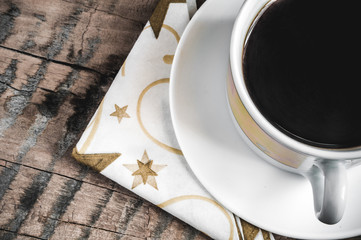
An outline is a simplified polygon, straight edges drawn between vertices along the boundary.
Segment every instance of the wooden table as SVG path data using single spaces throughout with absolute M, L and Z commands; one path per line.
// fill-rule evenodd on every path
M 71 156 L 71 151 L 83 131 L 154 9 L 159 0 L 0 0 L 0 181 L 0 239 L 189 239 L 208 239 L 203 234 L 141 198 L 90 169 L 77 163 Z

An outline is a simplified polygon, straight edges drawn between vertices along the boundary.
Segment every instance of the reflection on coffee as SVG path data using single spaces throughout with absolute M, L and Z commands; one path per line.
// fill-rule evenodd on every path
M 354 1 L 294 0 L 278 0 L 268 7 L 255 24 L 246 43 L 243 68 L 246 84 L 250 95 L 260 112 L 277 128 L 291 137 L 313 146 L 332 148 L 345 148 L 361 146 L 361 91 L 358 84 L 361 80 L 361 53 L 360 49 L 361 39 L 361 20 L 359 10 Z

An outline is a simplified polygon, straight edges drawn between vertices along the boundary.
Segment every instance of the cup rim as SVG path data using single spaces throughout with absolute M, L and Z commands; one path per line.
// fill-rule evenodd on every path
M 243 68 L 238 66 L 243 66 L 242 62 L 244 51 L 244 46 L 247 39 L 248 33 L 251 29 L 252 25 L 260 14 L 270 5 L 277 0 L 246 0 L 242 6 L 234 23 L 231 39 L 230 48 L 230 66 L 233 79 L 238 95 L 249 114 L 259 127 L 267 134 L 281 144 L 297 152 L 316 157 L 327 159 L 352 159 L 361 158 L 361 147 L 343 148 L 339 149 L 325 148 L 312 146 L 298 141 L 285 134 L 272 125 L 261 113 L 253 102 L 248 92 L 243 76 Z

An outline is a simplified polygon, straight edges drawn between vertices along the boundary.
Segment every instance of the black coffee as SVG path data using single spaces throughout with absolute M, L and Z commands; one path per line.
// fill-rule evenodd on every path
M 278 0 L 267 9 L 255 25 L 246 44 L 243 69 L 248 90 L 259 111 L 277 128 L 291 137 L 308 144 L 321 147 L 334 148 L 344 148 L 361 146 L 361 91 L 359 83 L 361 82 L 361 14 L 356 1 L 310 0 Z

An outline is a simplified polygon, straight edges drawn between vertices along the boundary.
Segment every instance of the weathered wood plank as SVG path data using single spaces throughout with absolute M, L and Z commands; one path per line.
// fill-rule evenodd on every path
M 151 206 L 149 210 L 150 219 L 149 226 L 150 235 L 150 239 L 162 239 L 166 240 L 170 239 L 187 240 L 205 240 L 210 238 L 198 231 L 189 227 L 188 225 L 174 218 L 170 215 L 157 207 Z
M 23 236 L 31 236 L 42 239 L 52 238 L 57 239 L 66 239 L 95 237 L 102 233 L 111 238 L 118 238 L 126 236 L 133 239 L 144 239 L 148 237 L 152 239 L 207 239 L 204 235 L 142 199 L 136 196 L 131 196 L 85 183 L 78 182 L 59 175 L 53 175 L 40 196 L 29 188 L 30 180 L 43 172 L 25 167 L 21 167 L 18 174 L 4 197 L 0 202 L 1 216 L 0 229 L 7 230 L 2 237 L 4 238 L 12 236 L 16 232 Z M 68 199 L 61 196 L 67 193 L 69 183 L 77 184 L 81 187 L 65 210 L 61 206 L 68 204 Z M 33 201 L 35 201 L 32 208 L 26 207 Z M 39 180 L 37 184 L 43 184 Z
M 8 68 L 13 75 L 24 76 L 15 78 L 16 81 L 10 80 L 7 86 L 6 95 L 1 99 L 5 108 L 1 115 L 3 120 L 5 115 L 5 124 L 0 125 L 6 134 L 3 139 L 4 152 L 1 156 L 10 161 L 21 162 L 30 166 L 52 172 L 59 170 L 61 174 L 80 179 L 82 174 L 78 174 L 82 167 L 73 161 L 69 161 L 69 155 L 62 157 L 80 134 L 91 116 L 109 84 L 109 79 L 105 79 L 106 84 L 102 83 L 105 77 L 91 72 L 77 71 L 69 67 L 32 56 L 23 56 L 17 52 L 1 49 L 4 53 L 2 62 L 8 63 L 3 75 L 8 78 Z M 45 22 L 46 16 L 39 13 L 34 13 L 35 9 L 64 9 L 59 4 L 51 7 L 47 6 L 38 6 L 40 1 L 26 2 L 31 4 L 18 8 L 16 4 L 23 6 L 22 2 L 1 3 L 8 7 L 4 14 L 9 35 L 14 30 L 15 34 L 4 36 L 1 41 L 13 43 L 17 41 L 9 41 L 7 37 L 22 33 L 21 29 L 16 31 L 15 18 L 21 16 L 21 9 L 24 8 L 25 18 L 31 16 L 37 18 L 35 26 Z M 55 55 L 59 53 L 67 39 L 63 39 L 65 33 L 69 33 L 69 29 L 75 26 L 73 13 L 72 17 L 61 30 L 60 39 L 56 38 L 48 44 L 48 54 Z M 79 59 L 83 62 L 87 61 L 93 50 L 89 49 L 88 53 L 82 53 Z M 31 69 L 17 66 L 19 62 L 30 63 Z M 20 24 L 20 28 L 26 25 L 28 30 L 32 26 L 31 21 L 26 24 Z M 139 34 L 139 29 L 130 28 L 131 32 Z M 51 18 L 54 23 L 58 15 L 54 13 Z M 2 174 L 8 180 L 14 177 L 7 174 Z M 71 91 L 72 83 L 76 89 L 75 93 Z M 18 62 L 18 55 L 23 59 Z M 63 92 L 65 87 L 68 92 Z M 17 171 L 12 171 L 12 176 Z M 151 4 L 150 0 L 145 4 Z M 14 88 L 21 90 L 16 92 Z M 22 94 L 23 88 L 26 94 Z M 22 69 L 26 71 L 23 75 Z M 97 176 L 91 179 L 98 179 Z M 7 56 L 12 54 L 17 56 Z M 66 114 L 57 114 L 61 112 Z M 85 75 L 82 79 L 81 75 Z
M 118 70 L 133 45 L 155 6 L 157 0 L 150 0 L 146 1 L 140 0 L 134 1 L 130 0 L 104 1 L 67 1 L 57 0 L 51 1 L 23 0 L 15 0 L 8 2 L 2 2 L 0 6 L 8 17 L 6 28 L 0 39 L 0 44 L 8 48 L 24 51 L 34 55 L 59 61 L 89 67 L 112 77 Z
M 18 240 L 36 240 L 34 239 L 38 240 L 40 238 L 31 237 L 33 236 L 28 236 L 16 233 L 14 233 L 10 231 L 0 229 L 0 236 L 7 234 L 8 234 L 9 238 L 16 238 Z
M 110 83 L 110 78 L 103 79 L 99 74 L 83 70 L 74 70 L 67 66 L 50 62 L 44 67 L 43 63 L 38 59 L 13 52 L 9 50 L 0 49 L 0 58 L 11 64 L 12 59 L 17 59 L 20 67 L 16 71 L 16 77 L 25 75 L 27 79 L 17 78 L 6 86 L 0 101 L 3 107 L 0 111 L 1 120 L 0 131 L 3 136 L 0 140 L 0 156 L 6 160 L 25 164 L 35 168 L 53 172 L 54 171 L 67 176 L 76 177 L 82 167 L 66 155 L 65 159 L 56 167 L 56 162 L 68 151 L 75 142 L 93 114 Z M 23 92 L 12 89 L 25 89 L 36 81 L 37 86 Z M 44 68 L 41 77 L 36 73 L 42 66 Z M 34 74 L 27 77 L 23 70 L 26 70 Z M 24 68 L 20 63 L 27 62 Z M 74 102 L 82 104 L 77 106 Z M 75 113 L 77 109 L 79 114 Z
M 7 194 L 4 195 L 0 202 L 1 215 L 0 222 L 0 228 L 14 232 L 18 231 L 17 226 L 26 216 L 24 212 L 28 210 L 27 207 L 32 204 L 32 202 L 36 201 L 37 196 L 36 193 L 33 195 L 29 194 L 31 191 L 30 187 L 32 182 L 28 179 L 33 179 L 36 175 L 37 171 L 32 169 L 24 168 L 19 168 L 13 182 L 7 189 Z M 29 198 L 23 198 L 28 194 Z
M 0 195 L 0 239 L 180 239 L 207 239 L 204 235 L 108 179 L 77 163 L 70 155 L 71 149 L 77 141 L 110 85 L 112 80 L 153 10 L 158 0 L 71 0 L 40 1 L 36 0 L 0 0 Z

